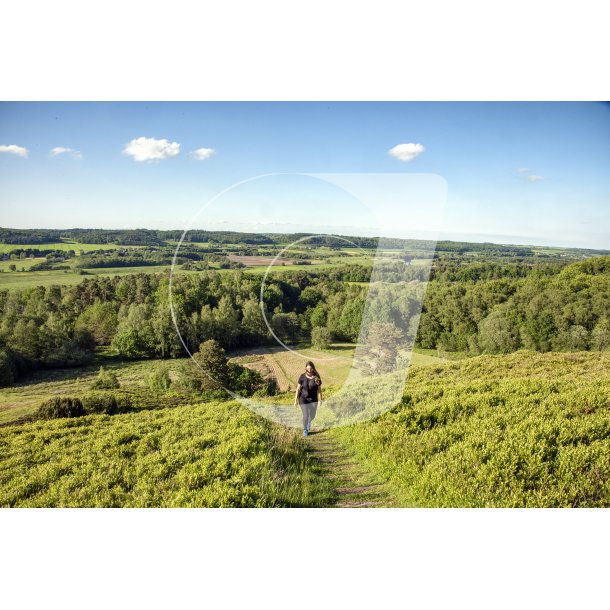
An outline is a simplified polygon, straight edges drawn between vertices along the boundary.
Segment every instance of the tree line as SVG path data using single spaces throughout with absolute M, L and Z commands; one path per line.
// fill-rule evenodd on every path
M 41 366 L 77 366 L 91 361 L 95 346 L 110 345 L 124 358 L 174 358 L 186 355 L 184 347 L 175 329 L 176 323 L 186 347 L 193 353 L 206 340 L 215 340 L 224 350 L 274 343 L 272 332 L 286 342 L 311 341 L 326 345 L 330 340 L 358 341 L 372 268 L 360 265 L 342 265 L 325 269 L 286 271 L 267 278 L 263 294 L 263 307 L 259 301 L 262 277 L 237 270 L 220 274 L 214 271 L 175 275 L 172 279 L 172 312 L 169 299 L 169 273 L 90 278 L 75 286 L 38 286 L 15 290 L 0 290 L 0 384 L 9 385 L 24 371 Z M 531 268 L 526 276 L 451 280 L 441 275 L 426 284 L 414 280 L 424 301 L 419 314 L 417 298 L 406 298 L 387 289 L 366 323 L 391 323 L 410 332 L 417 347 L 475 353 L 507 353 L 524 347 L 536 351 L 610 349 L 610 256 L 565 265 L 559 272 L 555 266 Z

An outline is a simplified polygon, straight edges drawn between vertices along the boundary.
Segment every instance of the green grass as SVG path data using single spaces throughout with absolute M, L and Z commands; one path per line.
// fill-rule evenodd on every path
M 332 429 L 326 433 L 374 478 L 385 484 L 397 506 L 430 507 L 517 507 L 610 506 L 610 353 L 538 353 L 521 351 L 507 356 L 483 356 L 446 362 L 426 353 L 415 353 L 402 400 L 394 409 L 364 423 Z M 144 383 L 152 361 L 124 362 L 105 359 L 104 366 L 116 372 L 124 390 L 138 397 L 137 409 L 117 415 L 90 415 L 78 418 L 0 427 L 0 506 L 323 506 L 329 502 L 330 484 L 306 455 L 298 432 L 267 422 L 236 402 L 206 403 L 178 400 L 178 396 L 147 394 Z M 78 395 L 87 390 L 102 360 L 89 367 L 34 372 L 16 386 L 0 390 L 0 411 L 4 421 L 31 412 L 50 395 Z M 309 350 L 327 384 L 346 373 L 319 358 L 325 353 L 350 355 L 354 348 L 349 344 L 336 344 L 329 351 Z M 284 350 L 267 353 L 290 379 L 300 370 L 303 360 Z M 236 358 L 253 365 L 260 355 L 251 350 Z M 291 393 L 268 400 L 291 403 Z M 173 370 L 180 361 L 163 361 Z
M 0 273 L 0 288 L 17 289 L 35 286 L 62 285 L 75 285 L 80 283 L 86 278 L 90 278 L 94 276 L 102 276 L 107 277 L 140 273 L 159 273 L 170 269 L 172 265 L 161 265 L 157 266 L 142 266 L 88 269 L 86 275 L 80 275 L 72 271 L 57 270 L 45 271 Z M 175 273 L 195 273 L 176 268 Z M 18 269 L 22 268 L 17 264 Z
M 88 269 L 86 275 L 80 275 L 71 270 L 60 270 L 25 272 L 8 272 L 8 265 L 14 262 L 19 270 L 23 267 L 27 268 L 34 263 L 25 259 L 21 261 L 4 261 L 5 264 L 0 267 L 5 269 L 5 273 L 0 273 L 0 289 L 18 289 L 36 286 L 61 285 L 75 285 L 81 283 L 84 279 L 94 276 L 102 276 L 107 277 L 140 273 L 155 273 L 166 272 L 171 269 L 171 265 L 119 267 Z M 324 269 L 337 265 L 336 263 L 325 262 L 308 265 L 275 265 L 269 269 L 271 274 L 297 270 L 302 271 Z M 245 274 L 264 274 L 268 266 L 256 266 L 242 269 Z M 233 272 L 233 269 L 219 269 L 216 263 L 209 266 L 220 272 Z M 176 266 L 173 273 L 199 273 L 196 271 L 185 271 Z M 346 262 L 338 258 L 337 263 Z M 34 262 L 41 262 L 41 258 Z M 70 264 L 69 260 L 66 264 Z
M 23 267 L 27 270 L 34 265 L 42 262 L 46 262 L 46 257 L 36 257 L 34 258 L 30 258 L 15 260 L 4 260 L 0 261 L 0 270 L 5 273 L 14 273 L 17 275 Z M 9 270 L 10 265 L 12 265 L 14 264 L 19 271 L 15 272 Z M 0 281 L 4 278 L 0 277 Z
M 81 250 L 86 251 L 101 250 L 99 249 L 107 250 L 119 248 L 138 248 L 142 246 L 119 246 L 115 244 L 89 244 L 65 241 L 59 242 L 40 244 L 8 244 L 0 243 L 0 253 L 9 252 L 16 249 L 26 249 L 51 250 L 59 250 L 63 251 L 74 250 L 77 254 Z
M 332 493 L 331 484 L 321 476 L 317 464 L 310 458 L 298 433 L 269 423 L 239 404 L 233 403 L 206 403 L 116 415 L 92 415 L 68 419 L 36 422 L 0 428 L 0 507 L 285 507 L 296 506 L 311 507 L 327 505 Z
M 334 429 L 328 432 L 391 487 L 401 506 L 438 507 L 610 507 L 610 353 L 538 353 L 521 351 L 507 356 L 481 356 L 430 367 L 414 367 L 410 372 L 402 401 L 397 407 L 370 422 Z
M 125 361 L 105 359 L 100 359 L 96 363 L 85 367 L 54 369 L 43 369 L 29 373 L 12 386 L 5 388 L 0 388 L 0 424 L 10 422 L 29 414 L 33 413 L 44 400 L 52 396 L 61 395 L 73 395 L 87 391 L 89 387 L 98 374 L 100 365 L 103 364 L 104 368 L 115 373 L 123 389 L 145 388 L 148 373 L 155 367 L 157 362 L 163 362 L 168 368 L 170 372 L 170 377 L 175 378 L 177 369 L 181 364 L 182 360 L 157 360 Z

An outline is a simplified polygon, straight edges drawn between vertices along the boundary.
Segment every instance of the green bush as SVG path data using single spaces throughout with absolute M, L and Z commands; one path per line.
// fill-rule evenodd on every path
M 117 412 L 119 405 L 116 397 L 113 392 L 93 391 L 82 395 L 81 400 L 83 407 L 87 414 L 113 414 Z
M 230 389 L 241 395 L 252 396 L 258 390 L 266 390 L 267 386 L 265 378 L 256 371 L 242 366 L 235 363 L 229 363 L 230 377 Z
M 85 415 L 85 411 L 82 403 L 79 398 L 64 396 L 54 396 L 41 404 L 35 413 L 36 417 L 42 419 L 52 419 L 74 417 Z
M 253 392 L 253 396 L 263 397 L 270 396 L 274 396 L 278 393 L 279 387 L 275 378 L 269 377 L 264 380 L 264 384 Z
M 199 351 L 193 354 L 193 358 L 196 364 L 193 370 L 194 377 L 196 378 L 202 391 L 222 389 L 230 384 L 231 372 L 229 368 L 226 353 L 218 341 L 211 339 L 200 344 Z
M 161 392 L 165 392 L 169 389 L 172 382 L 167 365 L 163 362 L 158 364 L 148 377 L 148 386 L 152 391 Z
M 180 362 L 177 369 L 177 377 L 172 383 L 172 389 L 192 394 L 200 391 L 201 385 L 196 375 L 197 370 L 196 366 L 190 358 Z
M 105 370 L 103 366 L 100 366 L 100 370 L 98 376 L 91 385 L 89 389 L 117 389 L 121 386 L 116 375 L 113 371 L 109 371 Z
M 328 505 L 333 497 L 331 482 L 320 475 L 320 467 L 311 457 L 298 431 L 271 424 L 236 402 L 190 404 L 154 412 L 130 413 L 111 417 L 91 416 L 72 420 L 66 419 L 0 428 L 0 472 L 0 506 L 7 507 L 291 507 L 316 507 Z

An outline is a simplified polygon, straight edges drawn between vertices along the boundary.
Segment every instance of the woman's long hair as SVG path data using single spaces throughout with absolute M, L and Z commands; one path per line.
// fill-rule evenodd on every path
M 322 384 L 321 383 L 321 378 L 315 367 L 315 366 L 312 361 L 308 361 L 305 366 L 307 370 L 307 365 L 311 366 L 313 375 L 314 377 L 314 382 L 318 385 Z

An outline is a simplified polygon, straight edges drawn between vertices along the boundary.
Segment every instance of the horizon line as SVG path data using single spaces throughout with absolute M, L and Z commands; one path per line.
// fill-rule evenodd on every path
M 317 233 L 294 231 L 268 231 L 254 230 L 248 231 L 232 229 L 215 229 L 191 228 L 186 232 L 201 231 L 209 233 L 229 233 L 263 235 L 314 235 L 318 234 L 325 235 L 337 235 L 343 237 L 359 237 L 373 239 L 396 239 L 404 241 L 430 241 L 434 242 L 445 241 L 460 243 L 487 244 L 503 246 L 537 247 L 552 248 L 566 248 L 578 250 L 589 250 L 610 253 L 610 249 L 586 246 L 580 246 L 552 245 L 537 243 L 498 242 L 487 239 L 480 241 L 476 238 L 510 238 L 522 239 L 518 236 L 495 234 L 462 234 L 473 236 L 469 238 L 456 238 L 459 234 L 448 232 L 420 231 L 424 233 L 434 233 L 440 237 L 403 237 L 374 235 L 327 233 Z M 184 229 L 177 228 L 173 229 L 167 229 L 140 227 L 123 227 L 119 228 L 89 227 L 54 228 L 37 227 L 21 228 L 0 226 L 0 230 L 29 231 L 107 231 L 138 231 L 185 232 Z M 550 240 L 543 238 L 538 239 L 548 242 Z M 18 246 L 21 244 L 5 244 Z M 453 236 L 452 240 L 446 236 Z

